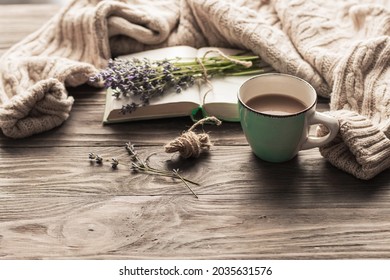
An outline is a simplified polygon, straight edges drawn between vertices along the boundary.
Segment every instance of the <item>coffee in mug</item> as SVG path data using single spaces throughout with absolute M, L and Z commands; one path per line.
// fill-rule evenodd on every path
M 265 114 L 276 115 L 285 115 L 297 113 L 304 110 L 306 107 L 306 105 L 298 99 L 294 97 L 284 95 L 275 93 L 267 94 L 256 96 L 248 100 L 246 104 L 251 108 L 257 111 Z
M 244 82 L 239 89 L 238 96 L 238 104 L 241 126 L 248 142 L 254 154 L 264 160 L 272 162 L 283 162 L 291 159 L 301 150 L 317 147 L 325 144 L 334 139 L 338 132 L 339 126 L 337 119 L 316 111 L 317 95 L 315 89 L 306 81 L 297 77 L 285 74 L 275 73 L 264 74 L 253 77 Z M 315 124 L 323 124 L 328 128 L 329 133 L 322 137 L 316 137 L 309 134 L 310 126 Z

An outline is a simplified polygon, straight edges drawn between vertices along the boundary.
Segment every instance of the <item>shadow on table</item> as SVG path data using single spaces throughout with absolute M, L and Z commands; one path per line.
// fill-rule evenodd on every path
M 254 171 L 252 180 L 258 181 L 259 189 L 258 195 L 262 196 L 267 195 L 270 202 L 281 205 L 284 203 L 323 203 L 328 201 L 330 203 L 366 203 L 372 200 L 376 200 L 381 196 L 385 197 L 390 191 L 390 177 L 387 171 L 370 180 L 361 180 L 336 168 L 320 156 L 316 157 L 310 157 L 304 154 L 300 155 L 289 161 L 284 163 L 271 163 L 263 161 L 251 153 L 250 160 L 253 165 Z

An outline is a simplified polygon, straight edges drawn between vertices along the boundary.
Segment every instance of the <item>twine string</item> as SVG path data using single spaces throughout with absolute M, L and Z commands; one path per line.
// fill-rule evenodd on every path
M 208 78 L 208 75 L 207 70 L 203 63 L 203 61 L 206 57 L 208 54 L 215 53 L 227 60 L 233 63 L 241 65 L 247 68 L 251 67 L 254 64 L 250 61 L 242 61 L 226 55 L 220 50 L 218 49 L 212 49 L 205 52 L 202 58 L 198 57 L 196 58 L 196 62 L 201 66 L 203 73 L 202 72 L 203 79 L 206 84 L 208 87 L 208 89 L 203 96 L 202 103 L 203 104 L 205 104 L 206 97 L 209 93 L 213 91 L 213 87 L 212 84 Z
M 203 96 L 202 103 L 203 106 L 205 103 L 206 97 L 209 93 L 213 91 L 213 86 L 209 79 L 208 80 L 208 75 L 207 70 L 202 61 L 206 57 L 204 56 L 203 58 L 199 58 L 199 57 L 196 58 L 196 62 L 201 66 L 203 72 L 202 75 L 204 81 L 208 88 L 208 89 Z M 207 51 L 205 55 L 208 53 Z
M 252 66 L 252 62 L 250 61 L 242 61 L 226 55 L 221 51 L 218 49 L 213 49 L 206 51 L 203 57 L 204 58 L 210 53 L 216 53 L 225 59 L 236 64 L 239 64 L 247 68 L 251 67 Z
M 195 158 L 199 157 L 202 152 L 209 150 L 212 145 L 209 135 L 206 133 L 195 133 L 194 130 L 197 126 L 202 125 L 207 122 L 212 122 L 217 125 L 221 125 L 221 121 L 215 117 L 211 117 L 206 117 L 202 119 L 197 122 L 187 131 L 183 133 L 178 137 L 169 143 L 165 145 L 165 152 L 170 153 L 179 152 L 182 157 L 185 158 L 195 157 Z M 252 66 L 252 61 L 242 61 L 226 55 L 218 49 L 211 49 L 204 54 L 202 58 L 198 57 L 196 58 L 196 62 L 201 66 L 203 79 L 206 84 L 209 88 L 206 92 L 203 97 L 203 103 L 204 105 L 207 94 L 213 90 L 212 85 L 208 77 L 207 69 L 203 63 L 203 61 L 209 53 L 217 53 L 218 55 L 231 62 L 242 65 L 247 68 Z
M 213 117 L 207 117 L 202 119 L 198 121 L 187 131 L 183 133 L 178 137 L 169 143 L 165 145 L 165 152 L 170 153 L 179 152 L 180 156 L 186 158 L 195 157 L 195 158 L 199 157 L 201 153 L 209 150 L 212 145 L 209 135 L 206 133 L 196 133 L 193 131 L 197 126 L 202 125 L 207 122 L 212 122 L 216 124 L 216 125 L 220 125 L 222 122 L 218 118 L 211 116 Z

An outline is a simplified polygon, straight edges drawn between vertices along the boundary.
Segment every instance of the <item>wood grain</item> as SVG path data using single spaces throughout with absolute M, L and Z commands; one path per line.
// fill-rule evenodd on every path
M 266 197 L 256 197 L 248 195 L 221 195 L 203 195 L 197 200 L 190 196 L 117 196 L 104 199 L 83 197 L 72 200 L 72 207 L 64 204 L 69 199 L 49 198 L 22 198 L 18 203 L 24 204 L 29 200 L 29 205 L 56 205 L 50 210 L 35 209 L 33 217 L 26 219 L 24 212 L 14 212 L 14 216 L 21 215 L 20 219 L 0 223 L 0 258 L 27 258 L 31 259 L 50 258 L 137 259 L 151 258 L 188 259 L 287 259 L 379 258 L 390 257 L 390 223 L 382 219 L 383 215 L 390 215 L 389 211 L 386 207 L 368 208 L 364 204 L 351 210 L 347 205 L 322 203 L 309 210 L 294 203 L 282 204 L 277 207 L 271 206 Z M 368 216 L 372 217 L 367 223 Z
M 13 45 L 22 39 L 43 26 L 61 8 L 57 5 L 49 4 L 43 4 L 41 5 L 0 5 L 0 56 Z
M 200 199 L 195 198 L 181 183 L 142 174 L 133 174 L 127 169 L 110 170 L 110 166 L 91 164 L 87 158 L 88 149 L 84 147 L 68 148 L 24 148 L 3 149 L 1 154 L 0 213 L 0 258 L 115 258 L 194 258 L 239 259 L 266 258 L 374 258 L 390 256 L 390 234 L 389 223 L 386 218 L 390 215 L 388 205 L 390 190 L 388 178 L 380 176 L 368 186 L 364 183 L 329 166 L 314 150 L 301 152 L 297 158 L 285 164 L 270 164 L 257 159 L 247 148 L 241 146 L 238 154 L 237 147 L 224 146 L 213 148 L 209 155 L 199 159 L 179 163 L 184 175 L 198 181 L 201 185 L 194 188 Z M 169 158 L 164 154 L 158 154 L 153 162 L 172 169 L 176 163 L 164 162 Z M 123 147 L 104 147 L 99 151 L 103 155 L 123 152 Z M 140 155 L 158 151 L 159 147 L 138 147 Z M 55 160 L 55 155 L 61 155 L 61 160 Z M 223 171 L 229 169 L 229 176 Z
M 297 157 L 283 164 L 273 164 L 259 160 L 252 154 L 238 123 L 224 122 L 220 127 L 204 126 L 214 144 L 210 152 L 197 159 L 183 160 L 176 156 L 163 153 L 163 146 L 192 125 L 190 118 L 182 118 L 136 122 L 106 126 L 101 125 L 104 103 L 104 91 L 85 86 L 67 89 L 76 98 L 70 118 L 61 126 L 48 132 L 24 139 L 9 139 L 0 134 L 0 259 L 345 259 L 390 258 L 390 175 L 386 171 L 368 182 L 359 180 L 329 165 L 316 149 L 301 151 Z M 7 5 L 0 8 L 0 55 L 12 45 L 44 24 L 60 8 L 52 5 Z M 126 141 L 133 141 L 141 157 L 156 153 L 151 159 L 151 165 L 168 170 L 179 168 L 182 175 L 198 182 L 193 188 L 199 198 L 195 198 L 180 181 L 131 172 L 128 167 L 129 159 L 124 147 Z M 88 152 L 95 152 L 107 159 L 118 157 L 121 163 L 117 170 L 112 170 L 108 161 L 101 165 L 88 160 Z M 328 110 L 328 100 L 320 99 L 319 111 Z
M 367 199 L 372 194 L 377 200 L 376 191 L 381 192 L 382 198 L 390 185 L 388 176 L 380 175 L 370 182 L 370 186 L 364 181 L 359 180 L 337 169 L 326 162 L 319 154 L 317 150 L 301 151 L 296 158 L 288 162 L 280 164 L 267 163 L 256 158 L 251 152 L 248 146 L 214 146 L 210 152 L 197 159 L 182 160 L 177 156 L 164 153 L 162 147 L 146 146 L 137 148 L 139 155 L 143 158 L 152 153 L 158 153 L 149 160 L 151 165 L 168 171 L 179 168 L 181 175 L 197 182 L 201 185 L 193 187 L 197 194 L 235 194 L 244 193 L 277 196 L 282 193 L 284 197 L 309 198 L 315 204 L 317 200 L 326 201 L 338 200 L 338 196 L 350 192 L 347 198 L 341 197 L 351 203 L 356 199 L 357 204 Z M 168 178 L 133 172 L 129 169 L 130 161 L 123 145 L 122 147 L 105 147 L 88 149 L 84 147 L 53 148 L 0 148 L 0 192 L 12 196 L 44 197 L 48 196 L 65 197 L 69 196 L 152 195 L 191 195 L 182 183 Z M 88 152 L 94 152 L 109 160 L 116 156 L 122 164 L 114 171 L 109 162 L 98 164 L 88 159 Z M 226 177 L 226 170 L 230 172 Z

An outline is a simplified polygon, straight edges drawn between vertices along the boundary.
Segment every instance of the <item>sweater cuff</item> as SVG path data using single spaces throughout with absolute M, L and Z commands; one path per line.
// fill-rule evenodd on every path
M 51 129 L 62 124 L 68 118 L 72 105 L 74 101 L 73 97 L 68 96 L 64 85 L 56 79 L 43 80 L 34 85 L 22 94 L 16 95 L 12 98 L 0 108 L 0 126 L 5 136 L 13 138 L 22 138 Z
M 339 134 L 332 142 L 320 147 L 320 153 L 332 164 L 338 168 L 343 170 L 351 174 L 360 179 L 368 180 L 390 167 L 390 141 L 382 130 L 365 117 L 355 112 L 345 110 L 335 111 L 328 112 L 326 113 L 338 119 L 340 126 Z M 319 126 L 317 133 L 319 137 L 327 134 L 327 129 L 323 126 Z

